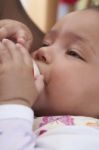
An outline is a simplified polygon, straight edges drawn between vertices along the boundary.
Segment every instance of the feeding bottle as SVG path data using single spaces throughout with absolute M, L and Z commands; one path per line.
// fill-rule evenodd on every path
M 36 76 L 40 75 L 40 71 L 38 67 L 38 66 L 34 60 L 33 61 L 33 71 L 34 77 L 38 77 Z

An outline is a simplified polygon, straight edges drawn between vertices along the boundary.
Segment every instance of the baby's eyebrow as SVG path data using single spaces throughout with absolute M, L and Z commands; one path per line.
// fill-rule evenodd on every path
M 87 37 L 86 35 L 86 37 L 81 35 L 76 34 L 78 33 L 74 33 L 72 32 L 69 31 L 65 32 L 65 37 L 68 37 L 71 41 L 72 43 L 79 42 L 81 42 L 84 46 L 86 43 L 87 47 L 89 47 L 93 54 L 94 53 L 95 55 L 96 52 L 94 48 L 92 46 L 90 41 Z
M 66 32 L 65 33 L 65 37 L 68 37 L 74 40 L 75 41 L 79 41 L 85 43 L 89 41 L 89 40 L 81 35 L 79 35 L 75 33 L 68 31 Z

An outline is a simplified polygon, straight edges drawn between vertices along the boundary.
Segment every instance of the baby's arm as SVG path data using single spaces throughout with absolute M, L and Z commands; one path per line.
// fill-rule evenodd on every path
M 5 39 L 1 42 L 0 43 L 0 104 L 9 103 L 23 104 L 27 105 L 31 107 L 36 99 L 38 94 L 35 84 L 33 76 L 33 72 L 32 70 L 33 68 L 32 63 L 32 59 L 29 54 L 27 50 L 22 46 L 19 44 L 14 44 L 12 41 Z
M 40 84 L 40 80 L 35 82 L 34 81 L 32 69 L 32 60 L 28 52 L 24 47 L 19 44 L 15 44 L 11 41 L 4 39 L 0 44 L 0 148 L 3 150 L 20 150 L 18 149 L 26 150 L 24 149 L 32 150 L 32 149 L 35 145 L 35 136 L 32 132 L 33 118 L 34 118 L 33 111 L 29 108 L 34 104 L 36 99 L 38 95 L 38 89 L 35 87 L 38 87 L 37 82 Z
M 27 47 L 27 50 L 31 50 L 33 42 L 33 38 L 32 34 L 29 29 L 26 25 L 18 21 L 13 20 L 9 19 L 2 19 L 4 20 L 0 20 L 0 40 L 4 39 L 2 38 L 7 38 L 13 40 L 14 42 L 22 44 L 26 49 Z

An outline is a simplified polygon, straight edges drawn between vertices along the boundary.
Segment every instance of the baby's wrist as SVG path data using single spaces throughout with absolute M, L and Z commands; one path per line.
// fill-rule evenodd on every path
M 31 106 L 28 102 L 28 101 L 21 99 L 13 99 L 9 100 L 6 100 L 0 101 L 0 105 L 12 104 L 23 105 L 28 107 L 32 107 Z

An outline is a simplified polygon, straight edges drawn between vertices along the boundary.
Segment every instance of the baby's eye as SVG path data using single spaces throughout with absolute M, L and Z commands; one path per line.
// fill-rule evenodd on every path
M 68 49 L 66 53 L 66 54 L 71 56 L 82 60 L 84 61 L 86 60 L 82 57 L 81 57 L 79 53 L 78 53 L 73 49 Z

